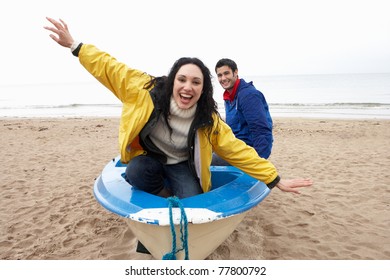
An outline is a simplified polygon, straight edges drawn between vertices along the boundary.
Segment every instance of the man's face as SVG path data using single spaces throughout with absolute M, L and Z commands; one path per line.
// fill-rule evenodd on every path
M 216 72 L 220 85 L 226 90 L 232 90 L 235 83 L 238 77 L 238 71 L 237 69 L 234 73 L 231 68 L 227 66 L 223 66 L 219 68 L 218 67 Z

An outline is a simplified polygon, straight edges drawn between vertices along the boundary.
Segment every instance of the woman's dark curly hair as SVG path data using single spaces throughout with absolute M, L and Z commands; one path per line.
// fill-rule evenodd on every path
M 173 91 L 175 76 L 181 67 L 188 64 L 193 64 L 199 67 L 203 75 L 203 87 L 201 96 L 197 103 L 197 109 L 195 115 L 195 119 L 202 123 L 206 123 L 210 130 L 213 125 L 213 120 L 212 115 L 215 114 L 219 115 L 217 108 L 217 104 L 213 98 L 213 92 L 212 77 L 210 71 L 199 58 L 183 57 L 175 62 L 167 76 L 157 77 L 151 80 L 146 86 L 147 90 L 153 87 L 158 92 L 155 97 L 157 105 L 163 116 L 170 131 L 172 131 L 168 121 L 170 114 L 170 102 Z

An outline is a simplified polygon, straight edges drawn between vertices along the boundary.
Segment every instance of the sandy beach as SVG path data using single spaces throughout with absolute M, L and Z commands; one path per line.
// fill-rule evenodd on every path
M 300 196 L 275 189 L 262 203 L 250 210 L 241 224 L 208 258 L 214 260 L 240 259 L 317 260 L 389 260 L 390 254 L 390 120 L 351 120 L 280 118 L 274 120 L 275 144 L 270 160 L 274 163 L 283 178 L 310 177 L 316 182 L 313 187 L 303 190 Z M 117 138 L 119 118 L 96 118 L 8 119 L 0 119 L 1 148 L 0 213 L 0 260 L 48 260 L 52 259 L 69 260 L 153 259 L 150 255 L 135 253 L 136 239 L 123 218 L 107 211 L 93 197 L 93 183 L 107 162 L 118 154 Z

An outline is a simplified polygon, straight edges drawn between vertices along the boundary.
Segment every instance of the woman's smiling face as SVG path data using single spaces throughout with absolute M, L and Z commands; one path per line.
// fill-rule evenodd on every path
M 175 77 L 173 88 L 173 97 L 177 104 L 180 109 L 189 109 L 197 103 L 200 98 L 202 93 L 204 80 L 203 75 L 200 68 L 193 64 L 186 64 L 181 67 L 177 73 Z

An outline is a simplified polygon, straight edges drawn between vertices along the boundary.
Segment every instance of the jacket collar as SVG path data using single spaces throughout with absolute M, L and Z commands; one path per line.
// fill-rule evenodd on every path
M 233 101 L 236 95 L 237 90 L 240 83 L 240 79 L 238 77 L 237 80 L 236 80 L 231 93 L 227 90 L 226 89 L 223 95 L 223 99 L 225 100 L 229 100 L 231 102 Z

